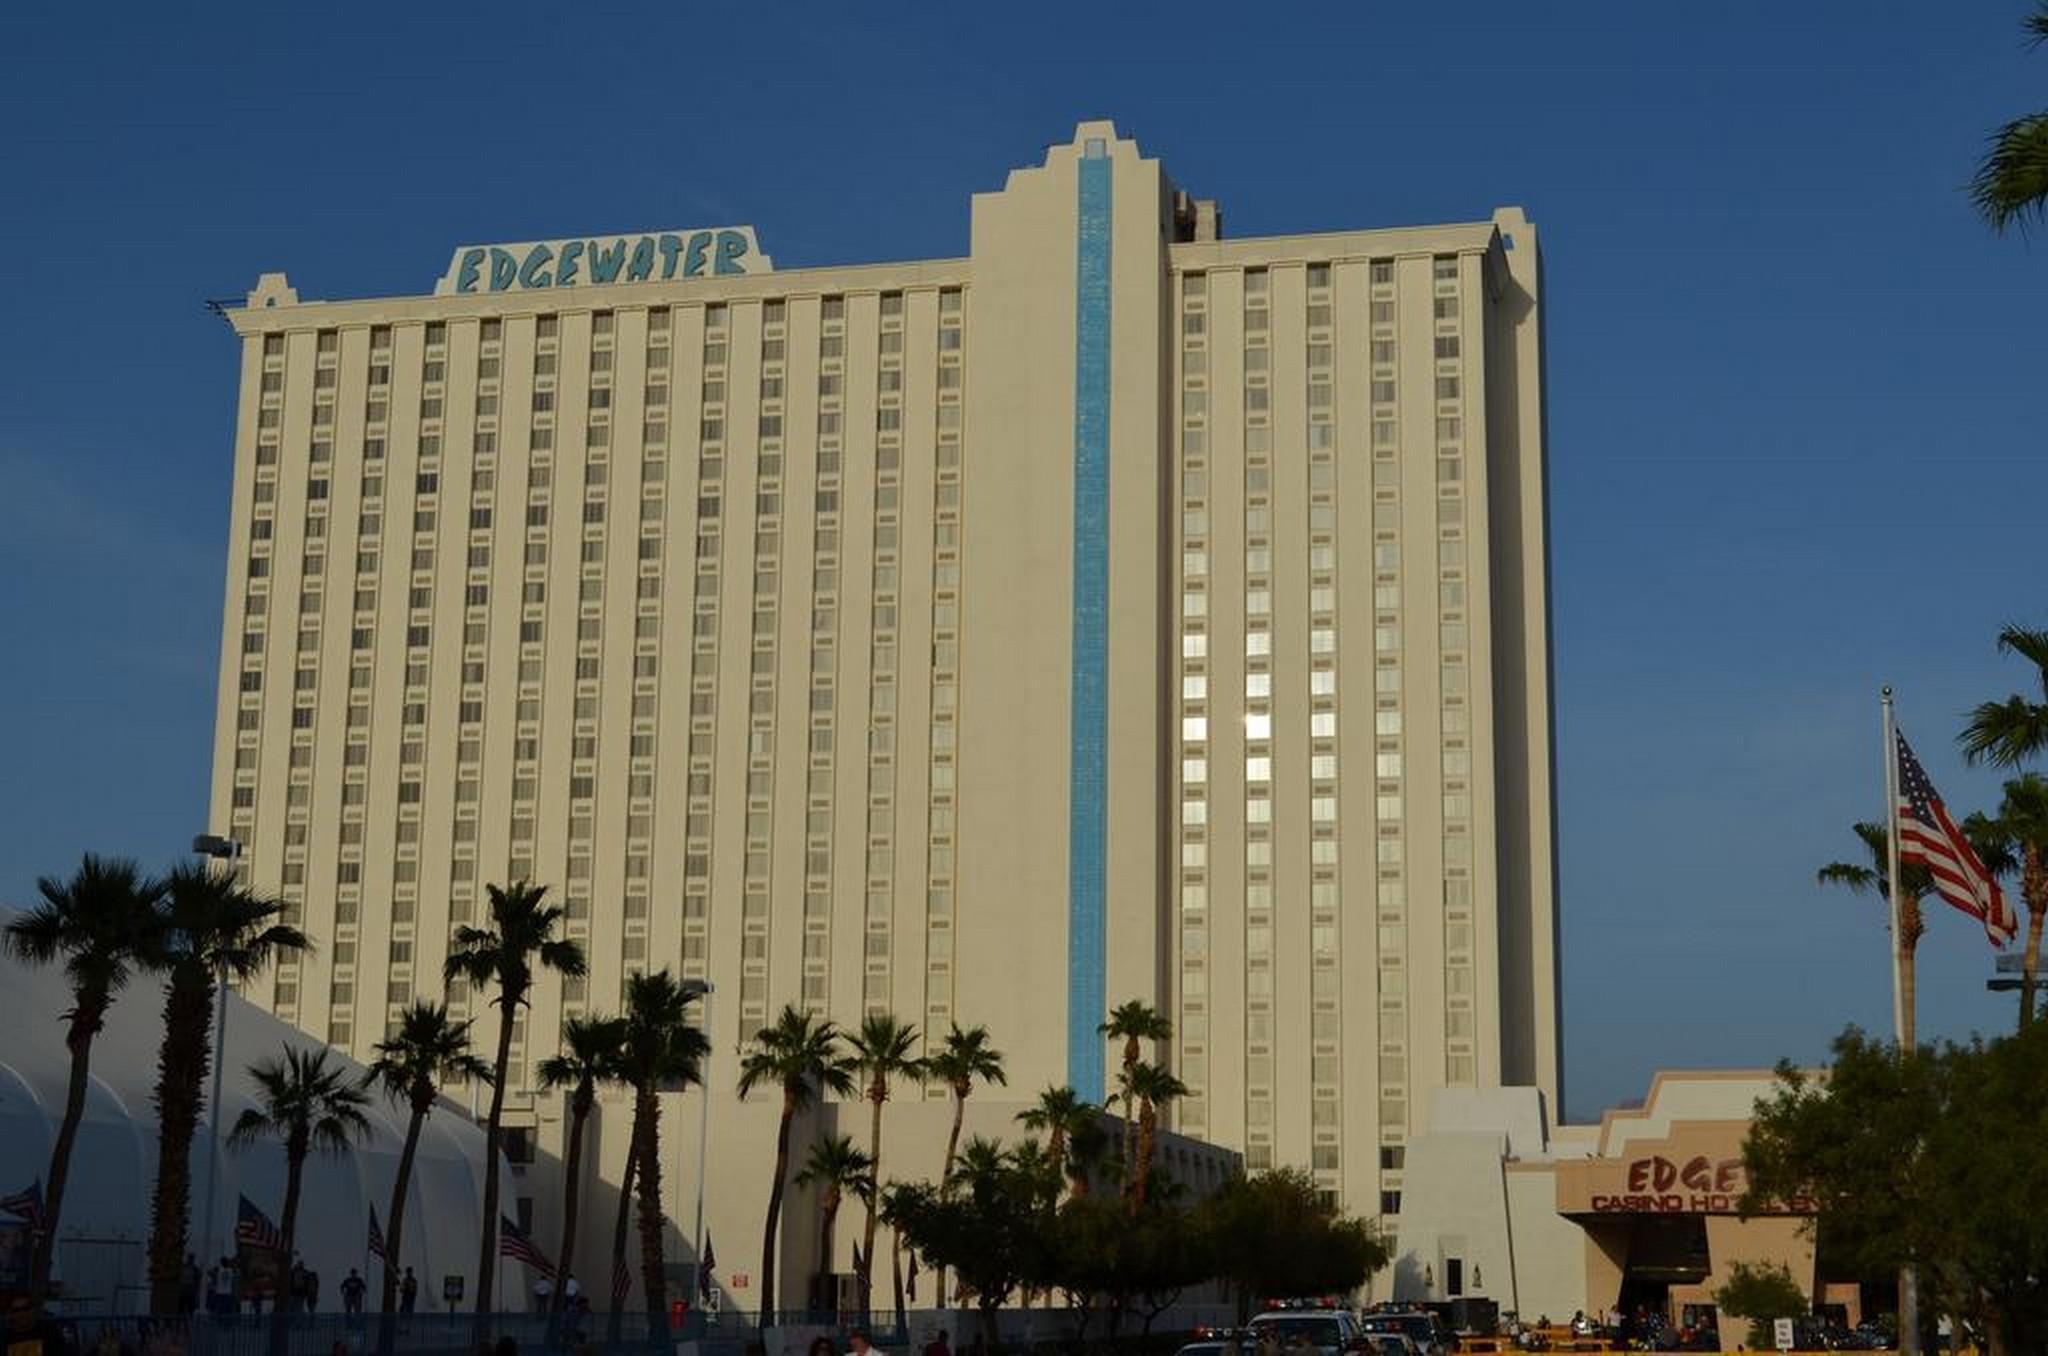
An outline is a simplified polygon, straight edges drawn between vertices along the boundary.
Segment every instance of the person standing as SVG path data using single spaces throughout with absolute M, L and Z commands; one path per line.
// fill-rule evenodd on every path
M 366 1288 L 366 1283 L 356 1268 L 351 1267 L 348 1274 L 340 1284 L 340 1291 L 344 1304 L 345 1313 L 353 1315 L 362 1314 Z
M 415 1311 L 419 1286 L 412 1267 L 408 1266 L 404 1272 L 400 1289 L 400 1313 L 409 1315 Z

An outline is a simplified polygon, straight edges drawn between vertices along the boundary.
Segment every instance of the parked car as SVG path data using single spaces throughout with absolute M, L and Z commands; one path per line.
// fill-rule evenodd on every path
M 1328 1356 L 1337 1356 L 1355 1347 L 1363 1334 L 1356 1319 L 1349 1311 L 1338 1309 L 1268 1311 L 1252 1318 L 1247 1330 L 1248 1340 L 1254 1344 L 1269 1332 L 1282 1348 L 1304 1345 Z
M 1435 1316 L 1424 1310 L 1386 1311 L 1368 1314 L 1359 1320 L 1362 1330 L 1369 1334 L 1391 1334 L 1406 1337 L 1421 1356 L 1442 1356 L 1448 1347 L 1441 1333 Z

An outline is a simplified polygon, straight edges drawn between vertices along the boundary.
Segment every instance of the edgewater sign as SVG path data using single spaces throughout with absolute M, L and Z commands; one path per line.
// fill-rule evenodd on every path
M 435 295 L 479 294 L 606 286 L 630 283 L 765 273 L 772 271 L 772 260 L 760 251 L 753 227 L 745 226 L 458 247 Z

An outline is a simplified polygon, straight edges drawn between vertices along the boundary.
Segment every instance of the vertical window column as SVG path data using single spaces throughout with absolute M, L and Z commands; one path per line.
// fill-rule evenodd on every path
M 1209 521 L 1207 276 L 1190 273 L 1181 282 L 1180 403 L 1180 593 L 1181 597 L 1179 839 L 1179 1008 L 1173 1024 L 1179 1046 L 1176 1071 L 1190 1090 L 1177 1109 L 1181 1131 L 1200 1138 L 1207 1129 L 1209 1098 L 1209 886 L 1208 827 L 1209 678 L 1206 646 L 1209 630 L 1208 557 Z
M 412 491 L 411 552 L 408 564 L 397 815 L 389 892 L 390 930 L 386 953 L 384 1031 L 393 1030 L 413 998 L 426 747 L 434 637 L 434 590 L 439 534 L 439 481 L 447 372 L 447 328 L 442 321 L 425 326 L 417 465 Z
M 1274 1014 L 1273 883 L 1272 469 L 1270 277 L 1263 268 L 1244 275 L 1243 344 L 1245 610 L 1245 789 L 1242 809 L 1245 835 L 1246 1167 L 1254 1172 L 1274 1166 Z
M 1311 1169 L 1320 1188 L 1333 1196 L 1341 1192 L 1342 1146 L 1341 1060 L 1343 971 L 1340 930 L 1338 711 L 1338 594 L 1336 520 L 1335 416 L 1331 266 L 1312 262 L 1306 269 L 1305 349 L 1308 486 L 1307 522 L 1309 601 L 1308 693 L 1309 908 Z
M 727 362 L 729 350 L 729 315 L 724 303 L 705 307 L 700 387 L 701 411 L 698 433 L 698 454 L 689 751 L 686 814 L 683 972 L 688 978 L 708 978 L 708 939 L 716 751 L 717 689 Z
M 926 918 L 925 1031 L 938 1032 L 955 1020 L 954 948 L 959 677 L 961 507 L 964 316 L 960 289 L 946 289 L 939 294 L 932 598 L 932 668 L 930 680 L 930 753 L 927 859 L 928 892 Z
M 815 475 L 809 708 L 806 801 L 806 824 L 801 996 L 805 1011 L 829 1011 L 833 860 L 835 825 L 834 769 L 836 745 L 838 624 L 841 595 L 840 535 L 842 518 L 846 319 L 844 296 L 822 298 L 817 387 L 818 402 Z
M 1444 883 L 1443 898 L 1445 1081 L 1452 1086 L 1473 1086 L 1477 1080 L 1474 1020 L 1474 975 L 1471 914 L 1474 847 L 1471 802 L 1470 668 L 1463 443 L 1463 381 L 1460 326 L 1460 260 L 1454 255 L 1432 260 L 1434 414 L 1436 431 L 1438 618 Z
M 899 668 L 898 634 L 904 305 L 901 292 L 889 292 L 879 297 L 879 357 L 877 379 L 876 483 L 872 532 L 871 676 L 868 739 L 866 890 L 862 1008 L 865 1013 L 891 1011 L 891 973 L 894 875 L 896 722 Z
M 757 456 L 746 789 L 746 826 L 740 967 L 742 1030 L 750 1031 L 768 1019 L 767 976 L 770 940 L 779 636 L 787 322 L 785 301 L 776 299 L 763 302 L 757 425 Z
M 1396 376 L 1398 318 L 1394 263 L 1378 259 L 1370 264 L 1368 391 L 1371 411 L 1374 628 L 1375 869 L 1378 917 L 1377 992 L 1380 1041 L 1378 1056 L 1378 1139 L 1381 1146 L 1381 1214 L 1399 1214 L 1400 1178 L 1384 1166 L 1405 1144 L 1409 1106 L 1407 1022 L 1407 883 L 1404 854 L 1403 712 L 1401 702 L 1401 476 Z

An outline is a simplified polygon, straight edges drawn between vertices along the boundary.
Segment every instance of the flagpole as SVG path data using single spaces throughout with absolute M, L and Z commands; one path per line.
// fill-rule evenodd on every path
M 1906 1028 L 1902 960 L 1903 937 L 1901 929 L 1904 917 L 1900 858 L 1898 805 L 1899 801 L 1897 748 L 1892 689 L 1886 684 L 1881 690 L 1887 869 L 1893 1023 L 1895 1040 L 1902 1054 L 1913 1044 L 1914 1034 Z
M 1903 961 L 1903 884 L 1901 871 L 1898 774 L 1899 762 L 1892 688 L 1887 683 L 1881 690 L 1884 772 L 1889 929 L 1894 1036 L 1901 1060 L 1905 1059 L 1916 1043 L 1916 1033 L 1908 1028 L 1904 1003 Z M 1917 1275 L 1910 1265 L 1901 1269 L 1898 1281 L 1898 1350 L 1902 1356 L 1919 1356 Z

